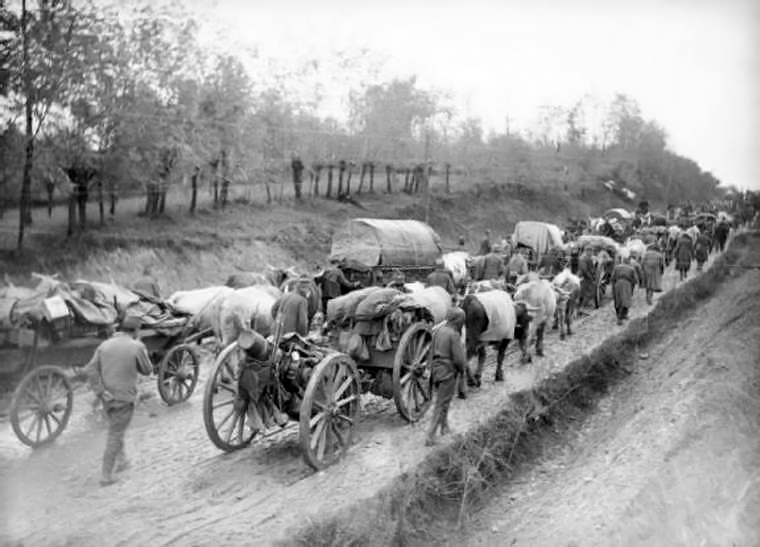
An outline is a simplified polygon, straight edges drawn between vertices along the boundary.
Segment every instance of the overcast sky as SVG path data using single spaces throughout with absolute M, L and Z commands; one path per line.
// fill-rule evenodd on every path
M 418 74 L 421 85 L 448 90 L 461 113 L 482 117 L 485 125 L 503 130 L 507 114 L 517 127 L 525 127 L 536 119 L 540 104 L 570 104 L 588 92 L 606 101 L 616 90 L 639 100 L 645 117 L 657 119 L 667 129 L 672 149 L 691 158 L 726 182 L 760 190 L 760 0 L 528 0 L 191 0 L 207 22 L 224 31 L 226 39 L 258 48 L 262 56 L 294 60 L 327 56 L 334 51 L 366 47 L 385 61 L 391 75 Z

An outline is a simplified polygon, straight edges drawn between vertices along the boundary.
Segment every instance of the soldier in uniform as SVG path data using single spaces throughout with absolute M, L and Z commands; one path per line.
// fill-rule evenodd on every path
M 435 260 L 436 270 L 430 273 L 427 278 L 427 286 L 431 287 L 434 286 L 438 286 L 444 288 L 450 295 L 455 296 L 456 294 L 456 289 L 451 272 L 444 267 L 443 259 L 439 258 Z
M 453 307 L 448 310 L 446 317 L 446 323 L 435 331 L 432 344 L 433 360 L 431 367 L 431 383 L 436 393 L 436 401 L 430 428 L 427 435 L 426 446 L 434 445 L 436 432 L 440 427 L 441 436 L 451 432 L 448 421 L 448 413 L 450 404 L 457 389 L 457 377 L 464 374 L 466 367 L 466 354 L 461 338 L 461 331 L 465 318 L 465 312 L 457 307 Z
M 261 432 L 266 428 L 272 427 L 274 422 L 282 427 L 288 423 L 288 416 L 279 410 L 273 401 L 272 392 L 277 387 L 273 374 L 273 368 L 269 358 L 272 348 L 265 338 L 253 330 L 246 330 L 240 334 L 237 341 L 240 348 L 245 351 L 245 359 L 241 365 L 241 369 L 238 381 L 238 392 L 234 404 L 235 410 L 240 414 L 247 414 L 249 428 L 255 433 Z

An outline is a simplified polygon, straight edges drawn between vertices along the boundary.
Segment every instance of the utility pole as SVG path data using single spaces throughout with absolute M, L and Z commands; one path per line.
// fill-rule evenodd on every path
M 23 241 L 27 217 L 30 213 L 29 208 L 31 180 L 31 172 L 33 165 L 34 144 L 33 125 L 33 106 L 31 78 L 29 67 L 29 51 L 27 21 L 28 14 L 26 0 L 22 0 L 22 15 L 21 20 L 22 42 L 22 55 L 25 102 L 26 134 L 26 140 L 21 191 L 19 202 L 19 230 L 17 244 L 17 249 L 20 255 L 23 248 Z

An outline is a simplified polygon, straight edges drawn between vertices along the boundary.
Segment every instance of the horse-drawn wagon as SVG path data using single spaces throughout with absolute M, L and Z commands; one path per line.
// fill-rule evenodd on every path
M 71 376 L 64 367 L 82 366 L 88 362 L 97 346 L 110 335 L 116 322 L 127 310 L 142 317 L 144 326 L 139 335 L 149 350 L 160 396 L 170 406 L 189 399 L 197 383 L 200 359 L 196 347 L 209 332 L 191 330 L 187 316 L 179 314 L 161 302 L 114 285 L 79 281 L 69 285 L 48 277 L 36 276 L 41 280 L 35 288 L 11 287 L 0 294 L 0 372 L 9 386 L 18 381 L 10 406 L 11 425 L 18 438 L 25 444 L 34 448 L 50 443 L 60 435 L 68 424 L 73 409 L 73 388 Z
M 441 257 L 441 244 L 439 235 L 428 225 L 422 222 L 413 220 L 395 220 L 359 218 L 350 220 L 334 234 L 329 261 L 338 264 L 350 281 L 360 281 L 363 286 L 386 285 L 395 270 L 403 272 L 407 281 L 423 281 L 436 267 L 435 260 Z
M 391 288 L 367 287 L 333 299 L 328 304 L 326 322 L 321 335 L 305 338 L 275 330 L 267 360 L 271 373 L 269 390 L 276 409 L 298 423 L 301 448 L 306 463 L 315 469 L 323 469 L 338 459 L 348 448 L 359 410 L 360 396 L 369 392 L 394 401 L 399 414 L 409 423 L 418 421 L 429 409 L 432 398 L 430 379 L 431 347 L 434 325 L 441 322 L 452 303 L 450 295 L 441 287 L 432 287 L 419 292 L 406 294 Z M 210 440 L 221 450 L 232 451 L 248 446 L 257 435 L 245 426 L 246 416 L 233 401 L 240 400 L 241 364 L 246 362 L 246 353 L 237 341 L 220 352 L 206 387 L 204 402 L 204 421 Z
M 563 247 L 563 240 L 561 230 L 556 225 L 548 223 L 532 221 L 520 221 L 515 226 L 512 236 L 512 242 L 513 248 L 524 247 L 530 250 L 528 261 L 529 267 L 532 271 L 537 269 L 542 257 L 552 252 L 554 249 Z
M 599 307 L 609 285 L 610 284 L 616 258 L 620 251 L 619 245 L 612 239 L 606 236 L 592 235 L 581 235 L 575 243 L 581 254 L 585 251 L 586 248 L 591 248 L 596 258 L 597 270 L 594 298 L 595 308 Z

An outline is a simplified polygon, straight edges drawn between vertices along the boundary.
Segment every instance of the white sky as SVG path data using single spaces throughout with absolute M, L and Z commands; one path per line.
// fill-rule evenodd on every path
M 503 131 L 508 113 L 515 128 L 526 127 L 536 119 L 540 104 L 569 105 L 587 93 L 606 100 L 617 90 L 639 101 L 645 117 L 657 119 L 668 132 L 672 149 L 696 161 L 727 183 L 760 190 L 760 2 L 756 0 L 406 0 L 191 0 L 205 20 L 223 31 L 225 40 L 259 48 L 262 57 L 291 60 L 329 57 L 332 51 L 366 48 L 385 60 L 390 75 L 419 74 L 420 85 L 449 91 L 461 113 L 481 117 L 486 125 Z M 341 85 L 333 80 L 327 93 L 341 95 Z

